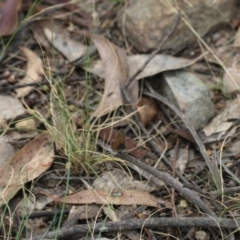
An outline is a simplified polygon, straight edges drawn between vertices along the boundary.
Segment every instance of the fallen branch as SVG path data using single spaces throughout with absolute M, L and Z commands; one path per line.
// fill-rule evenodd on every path
M 215 218 L 216 216 L 212 210 L 210 210 L 197 194 L 196 192 L 184 187 L 180 182 L 167 173 L 165 172 L 159 171 L 156 169 L 152 167 L 147 165 L 139 160 L 127 154 L 119 152 L 116 156 L 117 157 L 131 163 L 144 170 L 153 176 L 159 179 L 165 183 L 167 185 L 173 188 L 181 194 L 190 202 L 195 205 L 199 208 L 205 213 Z
M 33 236 L 32 240 L 48 239 L 60 239 L 72 237 L 78 235 L 83 235 L 90 232 L 99 233 L 119 231 L 126 230 L 131 230 L 144 228 L 155 228 L 160 229 L 158 228 L 175 227 L 208 227 L 206 228 L 212 227 L 232 229 L 236 229 L 240 226 L 240 221 L 223 218 L 216 219 L 210 218 L 194 217 L 190 217 L 174 218 L 170 217 L 168 218 L 160 218 L 138 219 L 131 219 L 122 221 L 110 222 L 96 223 L 92 224 L 76 225 L 71 227 L 59 229 L 55 231 L 49 232 L 43 235 L 34 237 Z

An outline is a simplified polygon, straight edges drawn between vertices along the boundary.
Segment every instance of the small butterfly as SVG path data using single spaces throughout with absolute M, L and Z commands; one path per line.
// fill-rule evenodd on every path
M 123 130 L 119 130 L 121 131 L 118 131 L 115 137 L 111 142 L 111 148 L 114 150 L 120 150 L 125 148 L 125 136 Z

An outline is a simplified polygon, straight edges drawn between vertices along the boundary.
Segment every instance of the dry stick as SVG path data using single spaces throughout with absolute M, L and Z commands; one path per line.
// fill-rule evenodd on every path
M 113 232 L 118 231 L 129 230 L 140 229 L 144 227 L 149 228 L 155 228 L 160 229 L 158 228 L 179 227 L 202 227 L 207 228 L 212 227 L 232 229 L 237 229 L 240 224 L 240 220 L 233 220 L 225 218 L 221 218 L 217 219 L 203 217 L 186 217 L 174 218 L 170 217 L 168 218 L 164 217 L 162 218 L 136 219 L 131 219 L 122 221 L 104 222 L 100 223 L 79 225 L 75 225 L 71 227 L 59 229 L 55 231 L 49 232 L 43 235 L 38 236 L 31 238 L 32 240 L 51 239 L 63 239 L 70 238 L 77 235 L 85 235 L 90 232 L 96 233 Z
M 240 186 L 235 187 L 223 188 L 223 192 L 219 192 L 218 190 L 209 192 L 210 195 L 214 195 L 214 197 L 217 197 L 223 194 L 227 195 L 228 194 L 232 194 L 239 193 L 240 191 Z
M 165 183 L 167 185 L 173 188 L 181 194 L 189 201 L 193 204 L 194 204 L 198 207 L 205 213 L 215 218 L 216 216 L 213 211 L 209 209 L 206 205 L 201 199 L 196 192 L 184 187 L 179 181 L 174 178 L 169 174 L 165 172 L 159 171 L 156 169 L 152 167 L 147 165 L 139 160 L 125 153 L 120 152 L 115 156 L 133 164 L 149 173 L 153 176 L 159 179 Z
M 146 95 L 152 97 L 168 106 L 168 107 L 178 115 L 185 124 L 188 129 L 192 135 L 198 146 L 202 155 L 206 162 L 210 170 L 217 188 L 219 191 L 221 188 L 221 181 L 222 183 L 221 177 L 218 171 L 219 170 L 215 168 L 217 167 L 212 163 L 211 162 L 208 155 L 207 154 L 205 147 L 198 135 L 193 127 L 190 123 L 188 119 L 181 113 L 179 109 L 177 109 L 174 105 L 170 103 L 168 99 L 157 93 L 153 92 L 144 92 L 142 93 Z M 147 84 L 147 86 L 149 86 L 151 85 Z M 151 88 L 149 87 L 150 89 L 151 91 Z

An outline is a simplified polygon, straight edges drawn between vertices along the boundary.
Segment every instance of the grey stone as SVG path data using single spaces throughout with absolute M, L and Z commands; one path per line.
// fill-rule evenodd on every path
M 149 51 L 156 48 L 168 31 L 177 15 L 177 11 L 174 5 L 176 0 L 131 0 L 129 6 L 122 12 L 118 15 L 118 23 L 131 43 L 135 47 L 140 51 L 143 52 Z M 200 36 L 203 36 L 212 28 L 222 23 L 229 23 L 233 14 L 235 7 L 235 0 L 216 0 L 212 1 L 206 0 L 192 0 L 190 1 L 177 1 L 183 13 L 182 16 L 186 16 L 190 24 Z M 195 36 L 184 21 L 182 20 L 174 33 L 163 46 L 163 49 L 169 48 L 172 49 L 177 49 L 190 41 L 194 40 Z
M 214 104 L 211 100 L 210 95 L 210 91 L 206 85 L 194 75 L 190 73 L 183 70 L 174 71 L 168 72 L 163 73 L 163 80 L 161 83 L 161 94 L 168 98 L 171 102 L 181 110 L 185 115 L 196 130 L 206 125 L 209 120 L 214 116 L 215 112 Z

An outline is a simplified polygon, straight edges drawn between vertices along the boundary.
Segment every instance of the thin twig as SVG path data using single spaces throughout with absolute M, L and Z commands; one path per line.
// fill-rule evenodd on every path
M 236 187 L 223 188 L 223 192 L 222 192 L 218 190 L 214 191 L 210 191 L 209 193 L 210 195 L 214 195 L 214 197 L 221 196 L 219 195 L 226 194 L 224 195 L 231 194 L 235 194 L 240 192 L 240 186 L 236 186 Z

